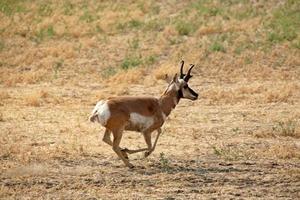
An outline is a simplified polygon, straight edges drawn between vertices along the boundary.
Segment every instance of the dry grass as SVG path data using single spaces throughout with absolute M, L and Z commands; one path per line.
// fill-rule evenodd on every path
M 0 113 L 0 122 L 4 122 L 5 121 L 4 117 L 2 113 Z
M 178 2 L 168 1 L 83 1 L 79 0 L 51 1 L 0 1 L 0 163 L 0 199 L 215 199 L 221 198 L 230 199 L 299 199 L 300 125 L 300 94 L 299 7 L 298 1 L 182 1 Z M 196 101 L 181 100 L 166 122 L 156 150 L 147 160 L 140 154 L 129 156 L 136 169 L 128 170 L 109 147 L 101 141 L 103 130 L 98 124 L 89 123 L 87 119 L 96 101 L 110 96 L 131 95 L 149 95 L 158 96 L 164 91 L 167 83 L 178 70 L 181 59 L 196 64 L 190 86 L 200 93 L 200 99 Z M 125 133 L 121 146 L 134 149 L 145 146 L 141 134 Z
M 268 148 L 269 149 L 265 152 L 266 156 L 274 157 L 280 159 L 285 159 L 287 160 L 294 159 L 298 160 L 300 157 L 299 149 L 299 145 L 291 143 L 283 143 L 279 144 L 275 144 Z
M 8 92 L 6 91 L 1 91 L 0 94 L 0 99 L 2 103 L 4 100 L 11 98 L 10 97 L 10 96 Z
M 110 83 L 114 85 L 115 83 L 116 85 L 123 84 L 133 84 L 138 83 L 142 81 L 146 74 L 144 69 L 130 69 L 130 70 L 119 73 L 113 76 L 109 79 Z
M 290 117 L 284 120 L 278 121 L 280 120 L 273 121 L 271 122 L 271 126 L 265 127 L 258 130 L 253 133 L 254 136 L 259 138 L 278 137 L 283 137 L 300 138 L 300 129 L 298 117 L 299 118 L 297 115 L 294 117 Z
M 34 72 L 26 72 L 18 71 L 16 74 L 16 71 L 10 71 L 4 70 L 0 72 L 1 74 L 2 80 L 1 80 L 3 84 L 9 87 L 15 86 L 18 84 L 34 84 L 39 82 L 46 78 L 47 74 L 48 74 L 45 70 L 41 70 Z
M 155 69 L 153 73 L 156 79 L 160 79 L 169 81 L 172 80 L 173 77 L 175 73 L 178 73 L 178 68 L 177 66 L 167 65 L 163 65 L 159 67 L 160 68 Z
M 288 83 L 284 82 L 273 83 L 275 82 L 268 82 L 260 83 L 256 82 L 246 85 L 244 85 L 248 83 L 241 83 L 241 85 L 228 85 L 227 87 L 221 86 L 216 87 L 207 89 L 203 91 L 203 98 L 207 99 L 210 104 L 233 104 L 240 103 L 253 104 L 276 103 L 293 103 L 299 96 L 299 86 L 297 82 L 292 82 L 292 81 Z
M 32 94 L 32 95 L 27 96 L 24 98 L 25 104 L 29 106 L 33 106 L 37 107 L 41 106 L 41 101 L 40 96 L 36 94 Z
M 25 105 L 30 106 L 38 107 L 42 105 L 42 104 L 49 103 L 57 102 L 57 99 L 56 99 L 52 96 L 48 92 L 44 90 L 39 90 L 41 91 L 34 92 L 25 96 L 24 95 L 24 99 Z

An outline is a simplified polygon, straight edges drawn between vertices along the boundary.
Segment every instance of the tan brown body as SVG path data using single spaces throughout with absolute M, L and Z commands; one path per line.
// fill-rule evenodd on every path
M 118 129 L 123 128 L 126 130 L 142 132 L 146 132 L 153 131 L 159 128 L 163 125 L 165 116 L 167 116 L 163 112 L 162 108 L 160 106 L 159 99 L 151 97 L 116 97 L 114 98 L 109 98 L 107 102 L 109 108 L 111 113 L 111 116 L 107 122 L 108 123 L 104 126 L 108 129 L 112 131 L 117 128 Z M 153 123 L 149 126 L 135 123 L 131 120 L 131 115 L 135 113 L 145 117 L 146 118 L 153 119 Z

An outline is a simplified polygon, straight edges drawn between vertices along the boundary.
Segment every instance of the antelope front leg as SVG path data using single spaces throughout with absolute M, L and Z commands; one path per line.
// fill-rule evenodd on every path
M 139 149 L 135 150 L 131 150 L 126 148 L 121 150 L 123 151 L 121 152 L 125 152 L 131 154 L 140 152 L 144 151 L 148 151 L 146 150 L 150 151 L 152 147 L 151 140 L 151 132 L 144 132 L 143 135 L 148 147 L 146 148 Z
M 145 157 L 149 156 L 152 149 L 152 148 L 151 133 L 153 132 L 146 132 L 148 133 L 144 133 L 143 135 L 148 148 L 147 147 L 148 152 L 147 150 L 144 155 Z
M 151 147 L 151 133 L 149 137 L 149 138 L 146 139 L 146 136 L 145 139 L 145 140 L 148 146 L 149 151 L 146 151 L 145 153 L 145 157 L 147 157 L 154 151 L 159 137 L 162 131 L 161 132 L 161 128 L 157 129 L 158 134 L 157 134 L 153 147 Z
M 127 167 L 131 168 L 135 167 L 128 161 L 129 160 L 125 158 L 122 152 L 120 147 L 119 146 L 120 142 L 122 138 L 122 134 L 123 130 L 121 130 L 113 132 L 114 139 L 113 140 L 113 149 L 118 156 L 124 163 Z

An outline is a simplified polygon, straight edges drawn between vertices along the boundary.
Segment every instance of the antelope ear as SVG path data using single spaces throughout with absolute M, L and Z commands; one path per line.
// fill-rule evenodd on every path
M 180 82 L 178 80 L 178 78 L 177 73 L 176 73 L 173 78 L 173 82 L 176 83 Z
M 172 77 L 170 75 L 166 74 L 164 76 L 164 82 L 165 80 L 167 84 L 168 82 L 168 84 L 172 82 Z

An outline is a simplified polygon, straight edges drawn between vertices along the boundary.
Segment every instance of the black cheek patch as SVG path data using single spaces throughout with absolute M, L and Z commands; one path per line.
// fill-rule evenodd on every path
M 190 93 L 194 96 L 198 97 L 198 94 L 190 88 L 188 88 Z

